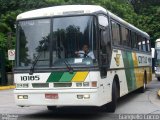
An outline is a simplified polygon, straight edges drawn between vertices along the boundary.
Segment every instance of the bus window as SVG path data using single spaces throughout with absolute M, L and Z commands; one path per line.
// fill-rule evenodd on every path
M 122 45 L 127 46 L 129 46 L 130 45 L 129 40 L 129 30 L 122 26 L 121 25 L 121 29 L 122 41 Z
M 142 49 L 143 51 L 147 51 L 147 47 L 146 49 L 147 45 L 146 40 L 145 38 L 142 38 Z
M 99 16 L 100 31 L 100 37 L 101 35 L 100 44 L 101 53 L 103 54 L 103 58 L 102 63 L 104 65 L 108 65 L 109 63 L 109 61 L 111 57 L 111 44 L 109 34 L 109 33 L 108 18 L 104 16 L 100 15 L 102 16 Z M 106 21 L 108 22 L 105 22 Z
M 148 51 L 151 51 L 150 42 L 151 41 L 147 39 L 147 47 Z
M 111 21 L 112 31 L 112 40 L 114 45 L 120 45 L 120 25 L 116 23 L 113 21 Z
M 129 42 L 128 45 L 131 49 L 132 45 L 132 43 L 131 39 L 132 41 L 131 34 L 131 30 L 127 30 L 129 31 L 128 38 Z
M 142 38 L 139 34 L 138 36 L 138 50 L 141 51 L 142 49 Z
M 39 58 L 37 62 L 36 66 L 48 66 L 49 64 L 49 48 L 50 40 L 49 42 L 50 30 L 50 20 L 48 19 L 40 19 L 36 20 L 27 20 L 21 21 L 18 23 L 19 39 L 20 43 L 19 41 L 19 61 L 18 65 L 21 67 L 26 66 L 32 66 L 32 64 L 36 59 L 39 55 Z M 44 29 L 41 29 L 42 28 Z
M 132 31 L 131 34 L 132 47 L 135 49 L 138 49 L 137 36 L 137 34 L 136 33 Z
M 111 44 L 109 34 L 108 18 L 102 15 L 101 15 L 97 18 L 99 18 L 100 36 L 100 58 L 101 70 L 100 74 L 101 72 L 101 77 L 105 77 L 107 74 L 106 69 L 110 66 L 108 66 L 110 62 L 111 58 Z

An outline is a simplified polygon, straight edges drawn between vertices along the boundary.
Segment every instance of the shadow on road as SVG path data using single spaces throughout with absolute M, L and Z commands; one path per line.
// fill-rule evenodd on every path
M 21 118 L 25 118 L 30 119 L 30 118 L 34 119 L 38 119 L 38 118 L 46 120 L 49 119 L 58 119 L 62 120 L 60 119 L 71 120 L 92 120 L 99 119 L 108 113 L 104 112 L 103 112 L 101 108 L 95 107 L 60 107 L 62 108 L 57 108 L 57 110 L 55 111 L 48 111 L 48 110 L 36 113 L 37 114 L 33 114 L 21 116 Z

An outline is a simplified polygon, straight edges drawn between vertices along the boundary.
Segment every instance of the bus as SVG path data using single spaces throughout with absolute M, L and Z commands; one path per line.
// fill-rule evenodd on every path
M 155 69 L 155 76 L 158 80 L 159 82 L 160 80 L 160 39 L 157 39 L 155 42 L 155 61 L 154 59 L 155 64 L 154 69 L 155 67 L 154 71 Z
M 104 108 L 107 112 L 115 112 L 118 98 L 123 96 L 137 89 L 141 92 L 144 92 L 146 88 L 146 84 L 151 81 L 152 69 L 152 63 L 150 43 L 150 38 L 148 34 L 135 27 L 109 11 L 100 6 L 94 5 L 64 5 L 62 6 L 57 6 L 39 9 L 25 12 L 17 16 L 16 29 L 17 29 L 16 52 L 16 61 L 14 71 L 14 79 L 16 86 L 14 92 L 16 104 L 21 107 L 28 106 L 46 106 L 50 110 L 54 110 L 60 106 L 86 106 L 91 107 L 91 106 Z

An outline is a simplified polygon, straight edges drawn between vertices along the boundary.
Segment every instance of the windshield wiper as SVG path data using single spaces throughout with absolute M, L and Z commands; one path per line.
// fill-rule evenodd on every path
M 73 67 L 72 69 L 71 64 L 69 64 L 67 60 L 62 61 L 64 62 L 66 66 L 70 73 L 73 73 Z
M 41 57 L 42 52 L 38 52 L 40 53 L 38 54 L 33 62 L 31 67 L 30 70 L 29 74 L 32 75 L 33 75 L 34 70 L 36 63 L 37 65 L 37 60 L 38 62 L 40 55 Z
M 73 73 L 73 69 L 69 63 L 65 58 L 63 61 L 65 64 L 67 68 L 70 73 Z M 60 47 L 58 47 L 57 50 L 59 58 L 61 58 L 61 54 L 60 53 L 63 49 Z
M 29 74 L 32 75 L 33 75 L 34 70 L 36 63 L 37 65 L 37 60 L 38 62 L 40 55 L 41 57 L 42 52 L 41 51 L 45 48 L 46 44 L 46 41 L 40 45 L 40 48 L 38 54 L 35 59 L 32 63 L 32 66 L 31 66 Z

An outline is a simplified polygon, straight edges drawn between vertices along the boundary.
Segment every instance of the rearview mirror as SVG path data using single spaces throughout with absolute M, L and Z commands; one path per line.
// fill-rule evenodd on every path
M 100 16 L 98 16 L 99 25 L 104 26 L 102 27 L 107 27 L 108 25 L 108 18 L 102 15 Z

